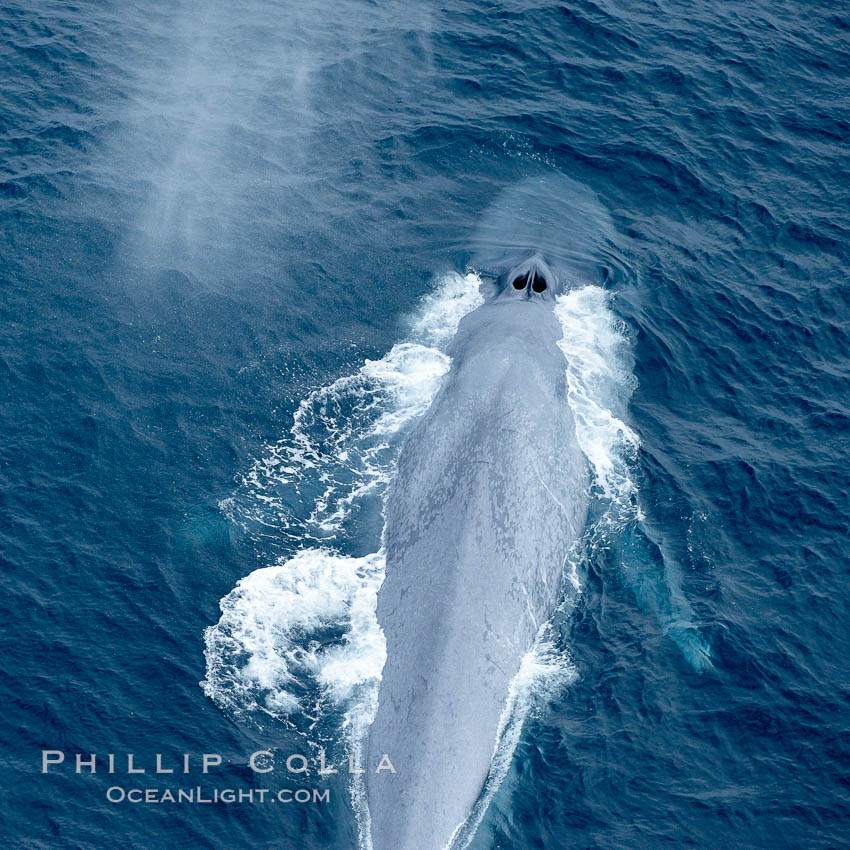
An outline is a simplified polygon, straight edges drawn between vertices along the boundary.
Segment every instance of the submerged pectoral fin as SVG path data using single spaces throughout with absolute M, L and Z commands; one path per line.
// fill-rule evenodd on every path
M 651 530 L 643 522 L 635 521 L 625 531 L 619 543 L 621 562 L 626 579 L 641 607 L 656 616 L 663 631 L 678 647 L 686 660 L 696 672 L 703 672 L 712 668 L 710 645 L 698 628 L 694 625 L 692 608 L 682 590 L 680 571 L 672 555 L 665 556 L 663 547 L 653 539 Z
M 710 648 L 707 641 L 698 628 L 688 621 L 683 623 L 672 623 L 665 630 L 665 634 L 678 646 L 686 660 L 696 672 L 703 672 L 714 668 Z

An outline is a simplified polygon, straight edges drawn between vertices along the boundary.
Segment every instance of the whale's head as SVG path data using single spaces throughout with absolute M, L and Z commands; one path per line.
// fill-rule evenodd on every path
M 499 301 L 518 300 L 537 302 L 553 302 L 556 296 L 562 293 L 563 285 L 559 277 L 547 263 L 540 254 L 535 254 L 512 266 L 495 281 L 494 299 Z
M 616 250 L 616 234 L 608 212 L 590 189 L 562 174 L 547 172 L 537 176 L 526 178 L 505 188 L 484 211 L 476 227 L 469 237 L 470 265 L 482 278 L 482 295 L 492 303 L 521 302 L 554 305 L 556 298 L 570 289 L 606 283 L 610 267 L 622 266 L 622 262 Z

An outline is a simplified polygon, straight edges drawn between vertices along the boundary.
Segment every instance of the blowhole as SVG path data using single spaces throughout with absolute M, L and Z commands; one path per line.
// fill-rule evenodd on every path
M 532 290 L 536 293 L 541 293 L 546 290 L 547 286 L 545 279 L 535 274 L 532 284 Z
M 513 284 L 514 289 L 519 290 L 523 290 L 527 286 L 528 280 L 528 275 L 524 275 L 516 278 L 513 280 Z

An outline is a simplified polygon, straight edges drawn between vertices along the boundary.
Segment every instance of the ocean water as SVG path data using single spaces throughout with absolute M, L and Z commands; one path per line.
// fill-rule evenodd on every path
M 8 2 L 0 11 L 0 268 L 2 272 L 0 527 L 3 589 L 0 836 L 9 848 L 356 848 L 359 835 L 346 771 L 326 779 L 287 773 L 286 754 L 325 752 L 339 762 L 368 713 L 383 649 L 371 618 L 380 571 L 381 499 L 401 442 L 449 367 L 443 347 L 477 296 L 476 234 L 495 201 L 512 187 L 575 181 L 595 195 L 610 221 L 588 278 L 558 304 L 573 409 L 595 484 L 590 522 L 565 576 L 565 602 L 511 694 L 524 722 L 509 723 L 471 848 L 839 847 L 850 829 L 850 545 L 847 532 L 850 491 L 850 290 L 847 278 L 850 225 L 850 20 L 838 3 L 722 3 L 340 2 L 322 5 L 251 0 L 43 3 Z M 327 803 L 111 803 L 108 788 L 185 789 L 329 788 Z M 541 248 L 555 252 L 574 223 L 568 194 L 540 196 L 551 228 Z M 247 757 L 264 748 L 279 754 L 270 773 L 253 773 Z M 74 773 L 75 754 L 98 754 L 98 771 Z M 42 750 L 62 750 L 67 761 L 42 774 Z M 659 576 L 676 591 L 671 607 L 656 603 Z M 220 754 L 222 763 L 201 774 L 201 754 Z M 154 775 L 156 753 L 177 773 Z M 148 773 L 127 774 L 128 752 Z

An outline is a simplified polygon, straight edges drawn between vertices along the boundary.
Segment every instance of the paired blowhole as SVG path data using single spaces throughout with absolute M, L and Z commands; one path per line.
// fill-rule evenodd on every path
M 539 294 L 545 291 L 547 287 L 546 280 L 541 276 L 535 272 L 530 272 L 524 275 L 521 275 L 514 279 L 512 285 L 517 290 L 523 290 L 529 285 L 529 278 L 531 278 L 531 287 L 532 291 Z

